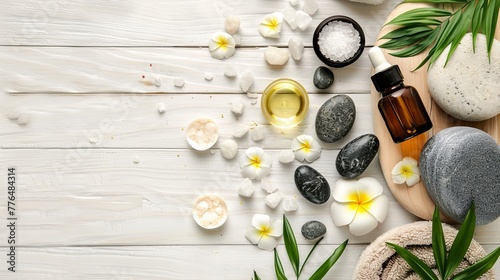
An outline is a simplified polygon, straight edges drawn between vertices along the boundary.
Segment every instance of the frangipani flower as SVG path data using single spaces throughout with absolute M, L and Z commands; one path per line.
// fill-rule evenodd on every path
M 209 49 L 213 58 L 220 59 L 229 58 L 234 54 L 235 50 L 235 41 L 233 37 L 229 34 L 224 32 L 215 32 L 211 37 L 209 44 Z
M 291 148 L 294 153 L 296 159 L 300 161 L 304 161 L 305 160 L 310 163 L 314 161 L 320 157 L 321 149 L 320 144 L 309 135 L 300 135 L 292 141 Z
M 276 246 L 276 241 L 273 237 L 280 237 L 283 232 L 283 220 L 277 219 L 271 222 L 270 217 L 264 214 L 255 214 L 252 219 L 252 224 L 254 228 L 250 228 L 246 231 L 245 236 L 252 244 L 258 244 L 259 248 L 269 251 L 273 250 Z
M 382 194 L 383 188 L 381 184 L 375 179 L 370 177 L 366 177 L 358 180 L 350 180 L 340 179 L 336 182 L 332 191 L 332 195 L 335 200 L 331 207 L 331 215 L 335 225 L 340 226 L 349 225 L 349 229 L 351 233 L 358 236 L 367 234 L 377 227 L 378 223 L 382 223 L 386 218 L 388 211 L 388 197 Z
M 280 12 L 274 12 L 274 13 L 266 15 L 259 25 L 258 29 L 259 33 L 264 37 L 277 38 L 280 38 L 281 26 L 283 19 L 283 14 Z
M 245 155 L 240 162 L 240 166 L 242 169 L 241 173 L 247 178 L 260 180 L 266 176 L 270 173 L 272 163 L 272 159 L 269 155 L 265 153 L 263 149 L 258 147 L 252 147 L 245 150 Z
M 405 157 L 402 161 L 398 162 L 393 169 L 391 173 L 393 182 L 397 184 L 401 184 L 406 183 L 409 187 L 417 184 L 420 180 L 420 171 L 417 165 L 417 161 L 410 157 Z

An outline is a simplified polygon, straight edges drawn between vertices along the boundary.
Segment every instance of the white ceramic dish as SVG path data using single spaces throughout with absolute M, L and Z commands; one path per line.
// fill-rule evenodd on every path
M 189 123 L 187 127 L 185 132 L 187 141 L 193 149 L 197 150 L 202 151 L 206 150 L 210 148 L 217 142 L 219 135 L 218 128 L 216 124 L 213 120 L 204 117 L 200 117 L 193 120 Z
M 198 197 L 194 202 L 192 212 L 193 217 L 197 224 L 201 227 L 207 229 L 214 229 L 219 227 L 223 225 L 226 221 L 228 216 L 228 212 L 227 205 L 224 199 L 218 195 L 214 194 L 206 194 Z

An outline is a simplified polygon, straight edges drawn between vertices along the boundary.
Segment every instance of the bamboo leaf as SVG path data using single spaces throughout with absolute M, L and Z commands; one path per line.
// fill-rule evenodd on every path
M 481 26 L 483 14 L 483 7 L 485 0 L 478 0 L 472 19 L 471 25 L 471 29 L 473 44 L 473 51 L 475 52 L 477 33 L 478 35 Z
M 489 0 L 489 4 L 485 11 L 486 11 L 485 15 L 483 18 L 483 33 L 485 34 L 487 42 L 487 46 L 488 58 L 491 59 L 491 50 L 493 45 L 496 28 L 500 6 L 500 0 Z
M 469 210 L 461 227 L 450 249 L 446 263 L 446 271 L 444 275 L 446 277 L 443 279 L 448 279 L 453 273 L 460 263 L 465 255 L 470 245 L 474 235 L 476 219 L 475 212 L 475 204 L 473 203 Z
M 451 45 L 445 62 L 444 67 L 446 66 L 453 53 L 460 43 L 465 34 L 467 33 L 469 28 L 471 25 L 472 18 L 474 13 L 474 6 L 472 5 L 468 5 L 461 16 L 457 25 L 455 29 L 451 34 L 450 36 L 452 39 Z
M 414 34 L 418 34 L 422 32 L 428 31 L 432 31 L 434 29 L 433 28 L 426 26 L 413 26 L 415 27 L 409 26 L 411 27 L 402 27 L 394 30 L 386 34 L 382 37 L 379 39 L 393 39 L 405 37 L 409 36 L 413 36 Z
M 472 1 L 470 0 L 404 0 L 403 3 L 432 3 L 436 4 L 451 3 L 457 4 L 462 3 L 466 3 Z
M 275 272 L 278 280 L 287 280 L 282 264 L 276 249 L 274 249 L 274 260 Z
M 453 280 L 473 280 L 478 278 L 492 268 L 498 259 L 500 255 L 500 246 L 492 252 L 476 263 L 470 266 L 462 271 L 451 278 Z
M 327 273 L 340 257 L 345 249 L 348 243 L 348 239 L 340 245 L 339 246 L 325 262 L 317 269 L 309 279 L 310 280 L 321 280 Z
M 297 244 L 293 230 L 288 220 L 284 214 L 283 217 L 283 235 L 285 247 L 291 264 L 296 276 L 298 277 L 299 273 L 300 263 L 299 253 Z
M 405 26 L 418 26 L 418 25 L 422 26 L 435 25 L 440 25 L 442 22 L 440 20 L 432 18 L 414 18 L 412 19 L 407 19 L 399 21 L 394 21 L 397 19 L 394 19 L 390 22 L 386 24 Z
M 440 28 L 438 27 L 434 29 L 430 35 L 418 43 L 411 46 L 403 50 L 391 53 L 391 55 L 398 57 L 408 57 L 416 55 L 427 49 L 436 38 L 439 32 Z
M 396 17 L 387 23 L 386 25 L 402 25 L 412 21 L 416 21 L 421 22 L 421 25 L 427 25 L 426 22 L 434 22 L 440 25 L 441 21 L 433 17 L 448 17 L 453 14 L 449 11 L 444 9 L 434 8 L 416 8 L 405 12 Z
M 399 49 L 405 47 L 407 47 L 419 42 L 420 41 L 424 38 L 428 36 L 432 33 L 432 28 L 431 30 L 420 32 L 422 33 L 414 34 L 413 36 L 409 36 L 396 39 L 390 40 L 380 45 L 381 48 L 391 49 L 392 50 Z
M 432 270 L 421 260 L 406 249 L 398 245 L 392 243 L 386 242 L 387 245 L 395 250 L 410 266 L 422 279 L 427 280 L 438 280 L 438 278 Z
M 444 275 L 446 267 L 446 244 L 441 221 L 440 220 L 439 208 L 440 207 L 436 206 L 434 212 L 432 222 L 432 247 L 434 256 L 438 270 L 440 275 Z
M 257 274 L 255 270 L 254 271 L 254 276 L 253 280 L 261 280 L 259 276 Z
M 323 239 L 325 237 L 321 237 L 314 245 L 308 254 L 306 258 L 299 271 L 299 275 L 296 277 L 299 277 L 307 262 L 309 258 L 317 246 Z

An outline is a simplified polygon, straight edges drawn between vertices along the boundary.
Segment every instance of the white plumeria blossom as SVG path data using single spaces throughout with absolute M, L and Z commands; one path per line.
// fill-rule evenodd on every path
M 321 149 L 322 149 L 319 143 L 315 140 L 314 140 L 312 136 L 306 135 L 300 135 L 292 141 L 291 148 L 294 153 L 296 159 L 300 161 L 304 161 L 305 160 L 310 163 L 314 161 L 320 157 Z
M 251 179 L 255 179 L 260 180 L 269 174 L 271 170 L 272 163 L 272 159 L 269 155 L 265 153 L 263 149 L 258 147 L 252 147 L 245 150 L 245 155 L 240 162 L 241 172 L 246 178 Z
M 246 231 L 245 236 L 252 244 L 257 244 L 259 248 L 269 251 L 272 251 L 276 246 L 276 242 L 275 237 L 280 237 L 283 232 L 283 221 L 279 219 L 276 219 L 271 222 L 270 216 L 263 214 L 255 214 L 252 219 L 253 228 L 250 228 Z
M 211 37 L 209 43 L 209 49 L 211 53 L 212 57 L 222 60 L 222 59 L 231 57 L 235 51 L 235 41 L 233 37 L 229 34 L 224 32 L 215 32 Z
M 283 13 L 279 12 L 274 12 L 274 13 L 266 15 L 262 21 L 261 22 L 258 28 L 259 33 L 264 37 L 275 38 L 280 38 L 281 26 L 283 19 Z
M 409 187 L 417 184 L 420 180 L 420 171 L 417 165 L 417 160 L 410 157 L 405 157 L 402 161 L 398 162 L 392 170 L 391 175 L 392 173 L 392 178 L 393 182 L 397 184 L 401 184 L 406 183 Z
M 386 218 L 388 211 L 389 201 L 387 196 L 383 195 L 383 186 L 375 179 L 370 177 L 366 177 L 358 180 L 352 180 L 340 179 L 336 182 L 332 191 L 332 195 L 335 200 L 331 207 L 331 214 L 334 224 L 338 226 L 342 226 L 349 225 L 349 231 L 353 234 L 357 236 L 365 235 L 373 230 L 377 227 L 378 223 L 382 223 Z

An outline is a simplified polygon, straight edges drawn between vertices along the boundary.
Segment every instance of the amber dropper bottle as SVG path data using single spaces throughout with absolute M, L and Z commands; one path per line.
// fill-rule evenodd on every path
M 428 114 L 416 89 L 410 86 L 405 86 L 403 82 L 404 78 L 398 65 L 392 65 L 387 62 L 384 55 L 379 47 L 372 47 L 369 52 L 369 58 L 375 70 L 375 74 L 371 78 L 376 90 L 382 94 L 382 96 L 378 103 L 378 108 L 395 143 L 400 143 L 416 136 L 432 128 L 432 123 Z

